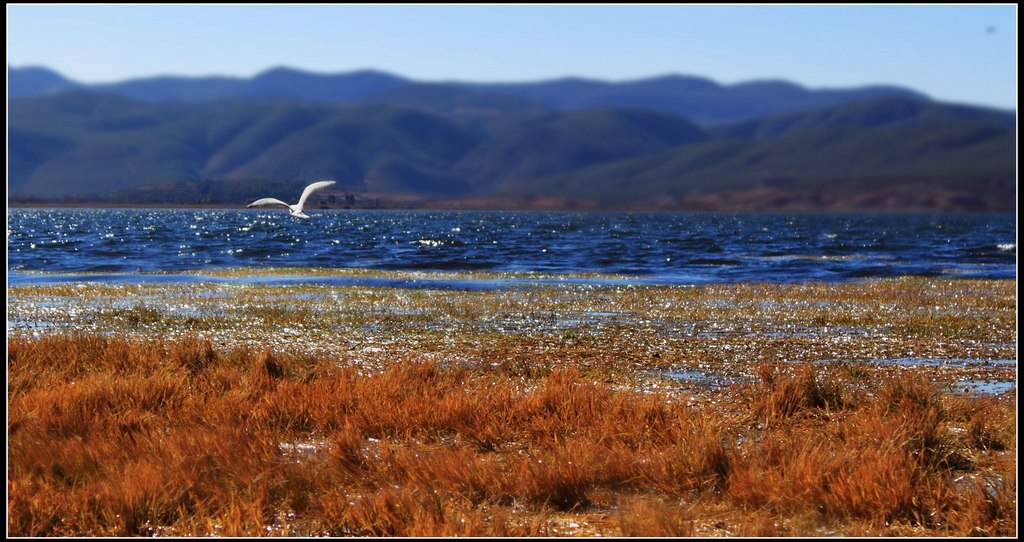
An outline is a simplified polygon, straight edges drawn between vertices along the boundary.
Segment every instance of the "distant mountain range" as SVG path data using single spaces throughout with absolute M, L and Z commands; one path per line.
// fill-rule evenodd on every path
M 422 204 L 649 208 L 816 209 L 823 208 L 1015 210 L 1016 174 L 1016 118 L 1013 112 L 940 103 L 912 90 L 883 86 L 813 91 L 787 82 L 766 81 L 724 86 L 698 77 L 670 76 L 618 83 L 573 79 L 521 84 L 423 83 L 372 70 L 325 76 L 280 67 L 249 78 L 211 77 L 158 77 L 95 85 L 78 84 L 46 68 L 8 68 L 8 200 L 73 200 L 98 202 L 243 204 L 248 198 L 299 191 L 306 181 L 322 178 L 338 179 L 337 192 L 325 194 L 325 204 L 347 205 L 418 200 Z
M 603 106 L 641 108 L 680 115 L 702 124 L 731 122 L 780 113 L 826 107 L 862 99 L 891 96 L 927 99 L 924 95 L 908 89 L 890 86 L 872 86 L 854 89 L 812 90 L 785 81 L 757 81 L 725 86 L 704 78 L 676 75 L 616 83 L 576 78 L 519 84 L 421 83 L 383 72 L 367 70 L 338 74 L 318 74 L 287 68 L 273 68 L 250 78 L 218 77 L 183 77 L 165 76 L 135 79 L 117 83 L 87 85 L 72 81 L 51 70 L 39 67 L 8 68 L 8 98 L 34 97 L 75 89 L 114 95 L 150 103 L 173 101 L 189 103 L 254 100 L 298 100 L 331 103 L 357 102 L 392 103 L 412 102 L 422 107 L 437 107 L 453 101 L 476 100 L 491 96 L 493 104 L 510 108 L 531 104 L 558 110 L 572 110 Z M 501 100 L 496 97 L 514 98 L 518 100 Z

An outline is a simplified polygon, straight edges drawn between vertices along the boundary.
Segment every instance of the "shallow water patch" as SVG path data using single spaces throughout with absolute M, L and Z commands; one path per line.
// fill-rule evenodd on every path
M 719 390 L 729 387 L 741 381 L 734 377 L 729 377 L 703 370 L 687 368 L 680 368 L 678 369 L 672 369 L 658 373 L 663 377 L 675 381 L 708 389 Z
M 848 363 L 852 362 L 863 363 L 880 366 L 899 367 L 940 367 L 966 369 L 982 369 L 986 368 L 1004 370 L 1015 369 L 1018 361 L 1010 359 L 955 358 L 930 358 L 901 357 L 897 358 L 843 359 L 820 359 L 811 361 L 811 363 Z M 793 360 L 788 363 L 806 363 L 801 360 Z
M 868 360 L 869 363 L 886 366 L 897 366 L 910 367 L 914 366 L 937 367 L 972 368 L 984 367 L 1001 368 L 1009 368 L 1016 367 L 1018 361 L 1007 359 L 956 358 L 921 358 L 903 357 L 901 358 L 894 358 L 876 359 Z
M 1006 381 L 990 379 L 968 379 L 961 380 L 952 385 L 952 389 L 956 392 L 964 394 L 979 395 L 997 395 L 1015 390 L 1017 385 L 1015 381 Z

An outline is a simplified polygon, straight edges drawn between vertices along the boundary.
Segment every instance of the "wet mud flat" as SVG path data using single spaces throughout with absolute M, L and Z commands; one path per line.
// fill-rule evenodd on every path
M 927 373 L 952 388 L 979 393 L 998 393 L 1011 389 L 1016 379 L 1015 282 L 908 278 L 839 284 L 758 284 L 675 286 L 634 284 L 622 277 L 512 274 L 371 272 L 359 270 L 233 270 L 163 279 L 152 273 L 145 282 L 122 282 L 100 279 L 8 288 L 8 335 L 36 337 L 53 333 L 82 333 L 147 338 L 199 337 L 225 348 L 244 346 L 339 356 L 364 362 L 368 368 L 395 357 L 487 365 L 493 349 L 501 348 L 505 360 L 521 360 L 550 370 L 567 361 L 580 362 L 624 385 L 691 392 L 723 387 L 752 378 L 756 363 L 856 365 L 870 371 Z
M 188 279 L 39 281 L 8 287 L 9 420 L 13 532 L 32 534 L 250 535 L 255 534 L 410 535 L 950 535 L 1015 533 L 1016 282 L 914 277 L 833 284 L 658 285 L 608 276 L 241 269 L 191 274 Z M 40 458 L 28 443 L 55 442 L 57 459 Z M 149 462 L 177 465 L 162 476 L 146 470 Z M 85 504 L 56 499 L 81 491 Z M 237 447 L 251 451 L 251 459 L 230 458 Z M 99 484 L 106 499 L 84 497 Z M 148 476 L 154 487 L 130 488 Z

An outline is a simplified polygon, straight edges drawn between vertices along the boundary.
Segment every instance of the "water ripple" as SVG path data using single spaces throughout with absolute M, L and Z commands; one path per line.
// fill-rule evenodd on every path
M 701 283 L 747 281 L 797 282 L 806 281 L 846 281 L 899 275 L 1016 278 L 1016 228 L 1014 215 L 874 214 L 527 212 L 446 211 L 315 211 L 310 220 L 296 220 L 285 213 L 248 210 L 133 209 L 10 209 L 8 221 L 8 270 L 60 272 L 102 271 L 117 272 L 198 270 L 221 267 L 356 267 L 393 270 L 479 270 L 519 272 L 628 274 L 648 281 Z

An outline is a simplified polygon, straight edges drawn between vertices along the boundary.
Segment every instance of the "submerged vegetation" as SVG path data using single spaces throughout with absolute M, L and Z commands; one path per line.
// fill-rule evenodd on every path
M 997 393 L 964 393 L 965 383 L 1016 380 L 1015 282 L 908 278 L 843 284 L 671 286 L 632 286 L 609 282 L 539 283 L 467 290 L 295 284 L 285 286 L 232 283 L 69 284 L 8 287 L 8 533 L 20 536 L 104 535 L 137 536 L 363 535 L 380 536 L 521 536 L 544 535 L 705 536 L 1012 535 L 1016 533 L 1016 387 Z

